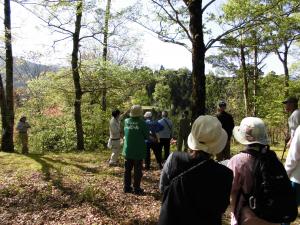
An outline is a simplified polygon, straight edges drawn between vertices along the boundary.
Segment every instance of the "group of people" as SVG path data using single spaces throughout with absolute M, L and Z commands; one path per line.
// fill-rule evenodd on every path
M 164 161 L 168 158 L 170 151 L 170 143 L 173 131 L 173 126 L 172 122 L 168 117 L 168 113 L 165 111 L 162 112 L 162 118 L 158 121 L 153 119 L 152 113 L 148 111 L 143 115 L 143 111 L 141 105 L 133 105 L 129 112 L 129 118 L 125 119 L 124 126 L 124 132 L 121 131 L 120 121 L 122 117 L 128 113 L 128 111 L 123 114 L 121 114 L 119 110 L 112 111 L 112 118 L 110 121 L 110 137 L 108 143 L 108 147 L 112 149 L 112 153 L 109 162 L 110 167 L 118 164 L 118 160 L 121 150 L 121 140 L 124 135 L 123 151 L 123 155 L 125 159 L 124 188 L 124 193 L 131 193 L 142 194 L 143 190 L 140 186 L 143 167 L 146 171 L 150 169 L 151 161 L 151 150 L 153 151 L 159 168 L 162 169 Z M 133 188 L 131 184 L 131 172 L 134 168 L 134 177 Z M 164 156 L 161 155 L 164 149 Z
M 160 178 L 159 189 L 163 194 L 163 199 L 158 224 L 164 225 L 173 224 L 192 224 L 215 225 L 222 224 L 222 215 L 231 203 L 231 225 L 268 225 L 277 224 L 288 225 L 289 221 L 278 222 L 270 221 L 262 217 L 251 207 L 246 193 L 253 191 L 255 181 L 253 173 L 257 160 L 257 155 L 270 150 L 269 141 L 265 124 L 259 117 L 247 117 L 242 120 L 239 126 L 235 126 L 232 116 L 226 112 L 226 102 L 222 101 L 218 104 L 218 114 L 214 116 L 204 115 L 197 118 L 191 126 L 188 117 L 188 113 L 184 111 L 180 124 L 185 124 L 186 127 L 190 126 L 190 130 L 179 130 L 181 139 L 177 140 L 177 151 L 170 154 L 170 140 L 172 136 L 172 123 L 167 117 L 167 112 L 163 113 L 161 121 L 154 121 L 150 112 L 146 112 L 143 119 L 143 111 L 141 106 L 137 105 L 132 106 L 130 110 L 130 117 L 125 119 L 123 155 L 125 159 L 124 188 L 125 193 L 143 194 L 145 190 L 141 189 L 141 183 L 144 158 L 146 170 L 150 167 L 149 155 L 151 147 L 156 157 L 157 162 L 162 169 Z M 288 121 L 289 127 L 289 137 L 286 141 L 289 148 L 284 169 L 291 182 L 291 187 L 295 193 L 296 202 L 300 206 L 300 112 L 297 99 L 289 96 L 283 103 L 287 112 L 291 114 Z M 239 153 L 231 158 L 230 151 L 230 140 L 232 134 L 236 141 L 245 146 Z M 153 147 L 153 143 L 159 143 L 167 149 L 164 156 L 165 161 L 162 165 L 161 147 Z M 132 169 L 134 169 L 133 186 L 131 184 Z M 185 151 L 180 151 L 183 144 Z M 111 135 L 111 139 L 116 136 Z M 116 139 L 120 139 L 119 135 Z
M 145 139 L 146 147 L 146 157 L 144 161 L 145 166 L 143 167 L 147 170 L 149 170 L 151 165 L 151 150 L 153 151 L 158 167 L 162 169 L 163 162 L 167 159 L 170 152 L 170 145 L 171 139 L 173 135 L 173 125 L 172 121 L 168 118 L 168 114 L 165 110 L 161 114 L 161 119 L 157 120 L 154 119 L 151 111 L 144 112 L 144 120 L 149 131 L 149 136 Z M 112 112 L 112 117 L 109 124 L 110 136 L 108 142 L 108 148 L 112 149 L 112 153 L 109 162 L 109 166 L 114 166 L 118 165 L 118 161 L 121 150 L 121 143 L 123 140 L 124 133 L 121 128 L 120 123 L 124 116 L 128 114 L 130 110 L 122 114 L 118 109 Z M 142 115 L 137 116 L 142 118 Z M 164 155 L 161 154 L 164 152 Z

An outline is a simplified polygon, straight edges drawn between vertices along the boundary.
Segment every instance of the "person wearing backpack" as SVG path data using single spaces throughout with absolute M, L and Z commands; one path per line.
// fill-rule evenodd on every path
M 227 141 L 227 135 L 221 124 L 216 117 L 207 115 L 205 116 L 199 116 L 194 122 L 188 138 L 188 145 L 190 150 L 187 152 L 181 152 L 177 151 L 170 154 L 164 166 L 161 174 L 159 188 L 163 195 L 163 199 L 159 218 L 158 225 L 194 225 L 198 224 L 205 225 L 222 225 L 222 216 L 230 202 L 230 194 L 233 177 L 232 171 L 225 166 L 220 164 L 213 160 L 213 156 L 222 151 Z
M 292 188 L 285 170 L 282 164 L 274 152 L 269 149 L 269 142 L 266 127 L 264 123 L 260 118 L 254 117 L 246 117 L 241 121 L 240 126 L 236 126 L 233 131 L 233 135 L 236 140 L 247 148 L 230 159 L 227 165 L 233 172 L 234 176 L 231 193 L 231 225 L 269 225 L 278 224 L 289 221 L 293 221 L 297 215 L 297 209 Z
M 299 125 L 295 131 L 294 136 L 294 137 L 291 142 L 287 157 L 285 163 L 285 167 L 287 174 L 289 177 L 291 181 L 292 186 L 296 194 L 296 199 L 298 207 L 300 204 L 300 127 Z M 289 225 L 289 223 L 285 223 L 282 225 Z

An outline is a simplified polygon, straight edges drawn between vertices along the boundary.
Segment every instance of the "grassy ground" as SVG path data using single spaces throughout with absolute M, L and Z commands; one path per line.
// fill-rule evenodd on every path
M 132 225 L 143 224 L 152 225 L 156 224 L 159 213 L 161 200 L 161 196 L 158 190 L 158 185 L 160 172 L 157 168 L 153 168 L 148 172 L 144 172 L 142 183 L 146 193 L 144 196 L 138 196 L 131 194 L 124 194 L 122 190 L 123 174 L 123 167 L 118 167 L 112 168 L 107 166 L 107 160 L 109 156 L 109 152 L 95 153 L 64 153 L 30 154 L 26 156 L 19 154 L 11 154 L 0 152 L 0 225 L 11 224 L 111 224 Z M 224 216 L 224 225 L 229 224 L 229 211 Z M 234 146 L 235 151 L 242 146 Z M 300 220 L 297 220 L 295 224 L 300 224 Z

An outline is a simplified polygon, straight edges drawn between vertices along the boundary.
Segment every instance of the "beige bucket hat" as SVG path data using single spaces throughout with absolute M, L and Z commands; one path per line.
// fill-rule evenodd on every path
M 227 134 L 225 130 L 223 129 L 221 124 L 217 118 L 212 116 L 206 115 L 204 116 L 199 116 L 194 122 L 192 126 L 191 132 L 188 137 L 188 145 L 191 150 L 201 150 L 210 154 L 215 155 L 221 152 L 224 148 L 226 144 L 227 140 Z
M 130 110 L 130 117 L 141 117 L 143 114 L 142 107 L 139 105 L 133 105 Z

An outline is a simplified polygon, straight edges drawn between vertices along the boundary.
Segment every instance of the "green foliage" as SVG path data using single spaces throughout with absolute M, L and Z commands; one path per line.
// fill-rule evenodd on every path
M 220 77 L 215 76 L 212 74 L 210 74 L 206 76 L 206 90 L 207 102 L 206 100 L 207 106 L 207 114 L 215 114 L 216 112 L 217 103 L 221 100 L 224 100 L 228 102 L 229 98 L 231 95 L 231 90 L 227 87 L 229 87 L 229 83 L 232 78 Z
M 170 99 L 171 101 L 171 91 L 170 86 L 159 83 L 155 85 L 155 91 L 153 95 L 154 99 L 157 103 L 158 106 L 162 109 L 169 109 L 171 104 Z
M 101 149 L 106 146 L 109 134 L 108 125 L 111 115 L 111 111 L 118 107 L 121 110 L 127 110 L 130 105 L 136 102 L 141 103 L 150 103 L 146 93 L 145 86 L 153 80 L 152 71 L 144 68 L 132 70 L 97 60 L 95 61 L 86 61 L 82 62 L 81 73 L 81 81 L 83 94 L 82 101 L 82 118 L 85 142 L 86 149 Z M 76 145 L 76 134 L 73 111 L 74 97 L 74 89 L 72 77 L 70 71 L 64 69 L 55 74 L 53 73 L 48 73 L 33 80 L 28 83 L 28 90 L 21 92 L 19 107 L 16 109 L 18 119 L 23 114 L 27 116 L 32 128 L 30 130 L 30 144 L 31 150 L 40 151 L 50 150 L 51 151 L 69 151 L 74 149 Z M 107 87 L 107 98 L 108 110 L 105 112 L 101 110 L 101 99 L 103 87 Z

